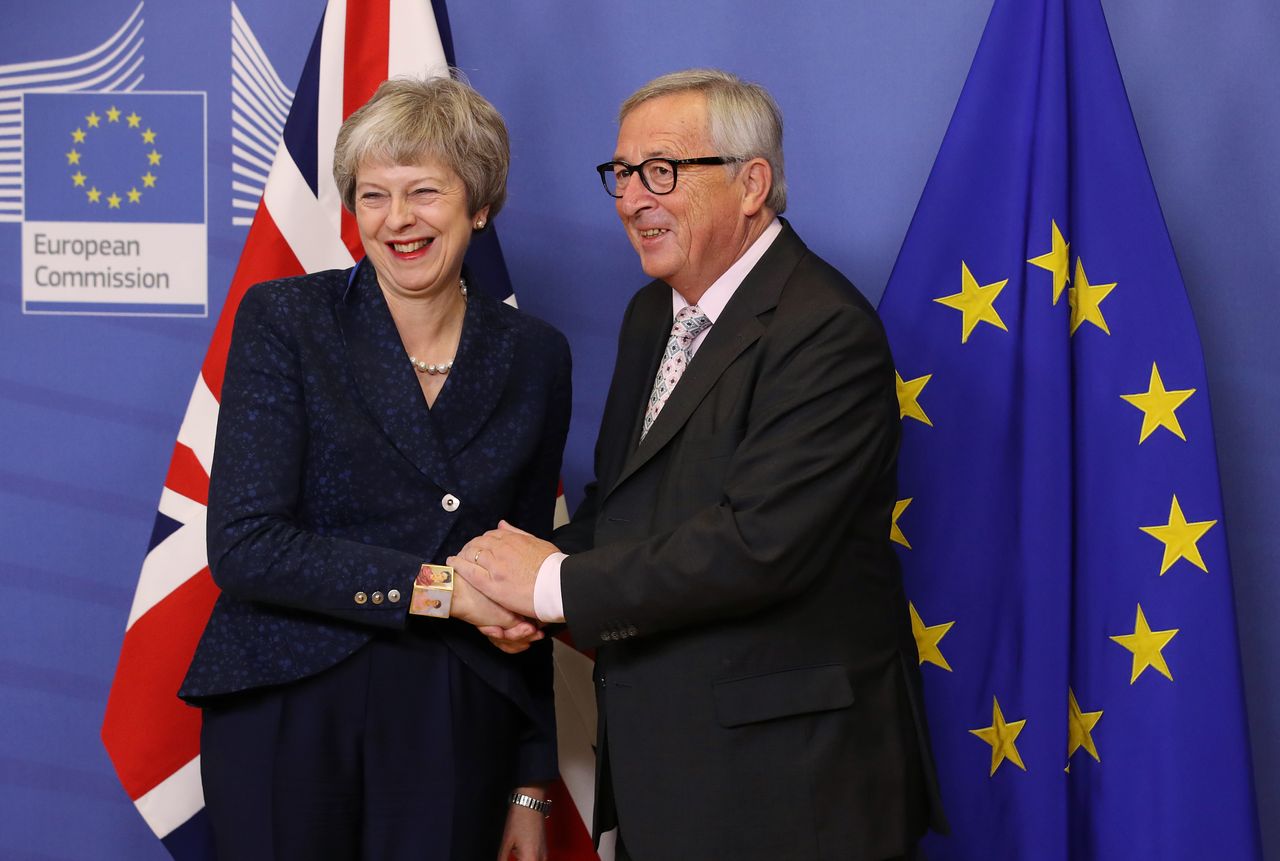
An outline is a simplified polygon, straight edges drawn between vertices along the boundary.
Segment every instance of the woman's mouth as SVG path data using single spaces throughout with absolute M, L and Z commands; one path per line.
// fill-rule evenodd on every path
M 430 245 L 434 240 L 431 238 L 423 239 L 400 243 L 396 242 L 389 242 L 387 244 L 393 252 L 399 255 L 411 255 Z

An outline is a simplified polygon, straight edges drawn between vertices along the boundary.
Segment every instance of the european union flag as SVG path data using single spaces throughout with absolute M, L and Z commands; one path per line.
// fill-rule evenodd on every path
M 953 834 L 929 844 L 930 859 L 1256 859 L 1260 854 L 1230 576 L 1205 373 L 1195 325 L 1140 143 L 1098 0 L 996 0 L 971 70 L 880 306 L 897 362 L 904 437 L 893 537 L 900 547 L 927 692 L 933 740 Z
M 28 93 L 24 95 L 24 220 L 41 222 L 205 223 L 206 200 L 204 95 L 197 93 Z

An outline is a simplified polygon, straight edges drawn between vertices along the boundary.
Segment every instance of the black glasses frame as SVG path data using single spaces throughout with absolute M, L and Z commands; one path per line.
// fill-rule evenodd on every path
M 635 165 L 619 160 L 612 161 L 601 164 L 596 167 L 606 191 L 612 198 L 621 198 L 623 193 L 616 193 L 609 188 L 609 174 L 613 174 L 617 165 L 627 170 L 625 182 L 629 181 L 631 174 L 638 174 L 643 185 L 651 193 L 657 195 L 669 194 L 675 190 L 678 180 L 678 167 L 684 165 L 722 165 L 738 163 L 744 160 L 736 157 L 709 156 L 703 157 L 675 159 L 664 157 L 649 158 Z M 670 166 L 672 173 L 671 188 L 664 191 L 658 191 L 651 186 L 646 176 L 645 167 L 654 163 L 663 163 Z

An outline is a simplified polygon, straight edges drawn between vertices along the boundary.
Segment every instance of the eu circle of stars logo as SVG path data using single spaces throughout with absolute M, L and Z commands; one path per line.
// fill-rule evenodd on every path
M 74 187 L 83 190 L 87 204 L 112 209 L 140 205 L 147 190 L 156 188 L 163 155 L 158 148 L 157 134 L 135 109 L 126 114 L 111 103 L 101 114 L 94 110 L 83 117 L 83 122 L 70 132 L 72 144 L 65 156 L 68 168 L 75 171 L 68 176 Z M 105 153 L 112 153 L 114 158 L 126 160 L 109 173 L 103 170 L 107 165 Z M 130 183 L 131 168 L 136 166 L 136 182 Z

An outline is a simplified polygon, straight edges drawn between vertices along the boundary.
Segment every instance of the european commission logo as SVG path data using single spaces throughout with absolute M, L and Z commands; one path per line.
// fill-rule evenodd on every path
M 23 95 L 23 305 L 25 313 L 129 314 L 203 316 L 207 314 L 207 265 L 206 105 L 203 93 L 36 93 Z

